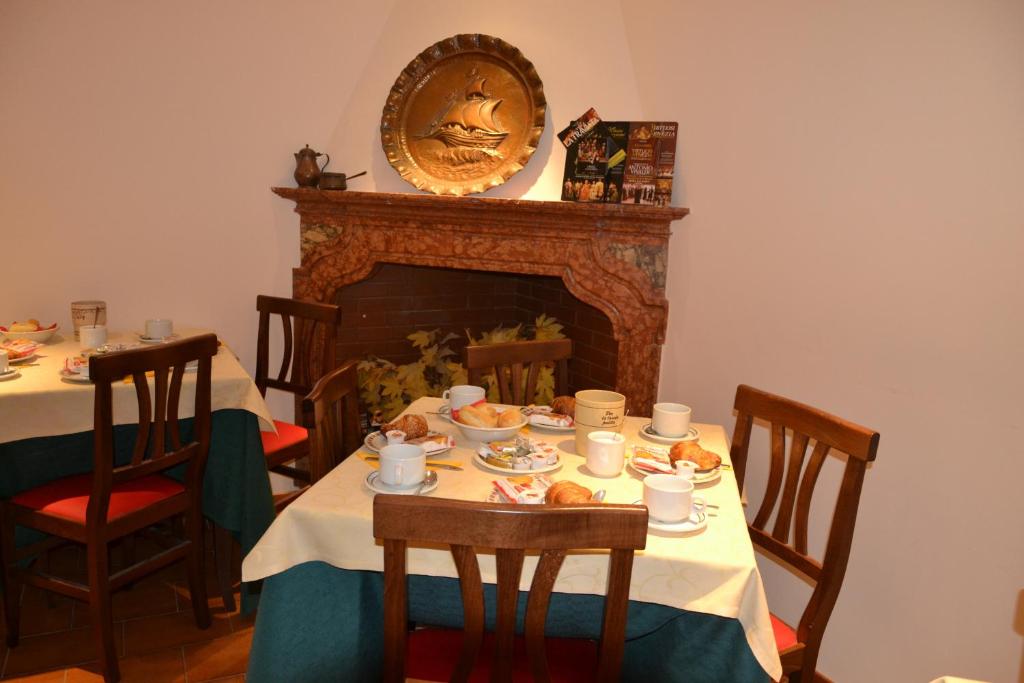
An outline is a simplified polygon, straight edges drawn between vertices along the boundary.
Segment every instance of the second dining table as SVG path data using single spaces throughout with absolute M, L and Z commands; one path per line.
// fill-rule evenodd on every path
M 243 561 L 243 581 L 264 580 L 248 670 L 251 681 L 375 680 L 380 678 L 383 652 L 383 553 L 372 532 L 373 495 L 365 482 L 374 465 L 360 457 L 349 457 L 284 511 Z M 623 680 L 752 681 L 777 680 L 782 674 L 765 596 L 728 455 L 728 439 L 721 425 L 698 425 L 701 446 L 722 456 L 721 476 L 698 487 L 697 493 L 713 505 L 704 530 L 681 534 L 650 529 L 646 548 L 635 555 L 630 593 Z M 607 552 L 575 551 L 567 555 L 554 588 L 546 631 L 549 636 L 598 638 L 608 566 Z M 409 547 L 409 620 L 419 623 L 461 628 L 462 612 L 456 568 L 450 552 L 437 548 Z M 438 469 L 438 486 L 430 496 L 483 502 L 493 495 L 494 481 L 503 475 L 477 464 L 474 443 L 438 413 L 444 402 L 436 398 L 420 398 L 405 411 L 426 415 L 430 429 L 453 435 L 456 446 L 449 453 L 429 459 L 461 465 L 461 470 Z M 643 497 L 642 476 L 628 468 L 615 478 L 594 477 L 586 468 L 584 458 L 575 454 L 573 433 L 553 433 L 529 426 L 530 435 L 559 448 L 561 468 L 547 475 L 553 480 L 571 479 L 594 490 L 606 489 L 605 503 L 635 503 Z M 480 553 L 481 575 L 485 585 L 489 626 L 494 624 L 495 556 Z M 637 433 L 650 419 L 628 417 L 622 430 L 629 444 L 654 445 Z M 521 580 L 520 626 L 537 557 L 527 557 Z

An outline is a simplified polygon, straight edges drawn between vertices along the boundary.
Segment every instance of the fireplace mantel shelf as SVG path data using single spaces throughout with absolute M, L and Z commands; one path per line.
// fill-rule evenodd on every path
M 368 278 L 377 266 L 384 263 L 559 277 L 574 297 L 599 309 L 609 318 L 618 347 L 616 388 L 627 396 L 633 414 L 649 414 L 657 391 L 661 349 L 667 325 L 668 305 L 665 294 L 670 223 L 689 214 L 686 208 L 405 194 L 272 188 L 277 195 L 295 202 L 300 218 L 301 265 L 293 272 L 293 292 L 296 297 L 333 303 L 341 288 Z

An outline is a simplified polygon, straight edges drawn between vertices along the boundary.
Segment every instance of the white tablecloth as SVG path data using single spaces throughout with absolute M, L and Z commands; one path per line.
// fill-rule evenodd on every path
M 720 482 L 700 486 L 697 493 L 719 507 L 703 532 L 684 536 L 651 531 L 645 550 L 636 553 L 629 599 L 738 619 L 744 628 L 751 650 L 765 671 L 777 680 L 782 674 L 764 592 L 732 470 L 723 469 Z M 343 569 L 383 571 L 383 555 L 372 534 L 372 493 L 363 483 L 372 467 L 357 457 L 350 457 L 283 511 L 243 562 L 243 581 L 258 580 L 306 562 L 321 561 Z M 421 398 L 406 412 L 426 414 L 431 428 L 456 436 L 456 449 L 435 459 L 461 462 L 465 471 L 438 470 L 439 487 L 430 495 L 463 500 L 484 500 L 491 493 L 493 479 L 502 476 L 472 462 L 477 443 L 467 440 L 455 426 L 431 412 L 442 406 L 441 399 Z M 571 479 L 594 490 L 607 489 L 606 503 L 632 503 L 642 497 L 642 480 L 627 469 L 618 478 L 606 479 L 589 476 L 582 457 L 575 455 L 573 434 L 536 431 L 532 434 L 560 447 L 564 466 L 549 475 L 554 480 Z M 604 595 L 608 564 L 606 552 L 580 552 L 567 555 L 554 589 L 566 593 Z M 450 552 L 424 548 L 409 548 L 408 571 L 415 574 L 456 578 L 457 574 Z M 729 462 L 727 437 L 721 426 L 700 425 L 700 444 Z M 638 429 L 650 420 L 627 418 L 623 433 L 630 443 L 654 445 L 638 436 Z M 494 556 L 480 555 L 482 580 L 496 584 Z M 527 556 L 520 588 L 528 590 L 537 559 Z
M 70 434 L 92 430 L 94 423 L 93 409 L 94 385 L 87 383 L 73 383 L 61 378 L 59 374 L 66 357 L 78 355 L 82 346 L 69 334 L 64 338 L 56 337 L 36 352 L 37 357 L 29 362 L 10 366 L 19 370 L 20 376 L 0 382 L 0 444 L 28 438 Z M 259 417 L 262 430 L 274 430 L 271 414 L 253 381 L 230 350 L 222 346 L 212 362 L 212 410 L 243 409 Z M 128 424 L 138 421 L 138 404 L 133 383 L 115 383 L 113 395 L 115 424 Z M 194 403 L 195 374 L 185 373 L 180 401 L 182 417 L 191 417 Z M 135 335 L 128 333 L 110 335 L 110 343 L 139 343 Z M 181 338 L 202 334 L 206 330 L 183 329 L 178 331 Z

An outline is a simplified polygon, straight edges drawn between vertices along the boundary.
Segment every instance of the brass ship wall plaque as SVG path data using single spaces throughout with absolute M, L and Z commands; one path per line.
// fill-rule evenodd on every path
M 461 195 L 481 192 L 501 184 L 524 167 L 534 152 L 543 132 L 546 104 L 541 81 L 532 64 L 515 47 L 498 38 L 479 34 L 460 34 L 436 43 L 412 60 L 395 81 L 385 105 L 381 123 L 381 141 L 389 162 L 405 180 L 418 188 L 438 194 Z

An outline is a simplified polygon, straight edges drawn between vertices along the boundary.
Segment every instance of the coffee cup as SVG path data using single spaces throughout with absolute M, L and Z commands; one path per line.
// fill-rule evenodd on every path
M 643 484 L 643 502 L 648 508 L 650 517 L 658 521 L 669 523 L 677 523 L 686 520 L 693 520 L 696 512 L 703 510 L 705 504 L 703 498 L 693 496 L 694 488 L 693 482 L 671 474 L 652 474 L 645 478 Z
M 0 373 L 6 373 L 9 369 L 9 353 L 5 350 L 0 350 Z
M 106 325 L 82 325 L 79 329 L 81 347 L 87 349 L 99 347 L 107 343 L 108 336 Z
M 422 483 L 426 474 L 426 456 L 425 451 L 421 446 L 409 444 L 387 445 L 379 451 L 380 479 L 383 484 L 397 488 L 408 488 Z
M 586 456 L 587 468 L 594 474 L 601 477 L 614 477 L 620 474 L 624 466 L 626 441 L 624 436 L 620 433 L 608 431 L 594 431 L 587 435 L 588 442 Z
M 685 460 L 677 460 L 675 464 L 676 476 L 689 480 L 693 480 L 696 474 L 697 468 L 697 464 L 693 462 Z
M 576 451 L 580 455 L 586 456 L 589 448 L 588 434 L 597 431 L 608 431 L 617 432 L 621 431 L 625 416 L 625 395 L 616 392 L 603 390 L 583 390 L 575 394 L 576 399 L 574 420 L 576 425 L 575 438 Z
M 655 433 L 661 436 L 672 438 L 685 436 L 689 430 L 692 411 L 690 407 L 678 403 L 665 402 L 653 404 L 652 428 Z
M 486 395 L 486 390 L 482 387 L 471 385 L 456 385 L 443 392 L 442 398 L 448 401 L 450 410 L 457 411 L 465 405 L 469 405 L 485 399 Z
M 150 319 L 145 321 L 145 335 L 148 339 L 159 340 L 165 339 L 171 336 L 173 332 L 173 324 L 171 320 L 167 319 Z

